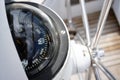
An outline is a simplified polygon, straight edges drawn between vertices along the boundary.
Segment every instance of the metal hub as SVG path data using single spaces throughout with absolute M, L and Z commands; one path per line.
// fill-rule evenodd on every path
M 89 68 L 91 64 L 91 59 L 89 51 L 87 47 L 78 43 L 74 42 L 76 41 L 71 41 L 71 45 L 72 49 L 73 53 L 72 51 L 73 54 L 72 54 L 75 68 L 77 69 L 76 72 L 83 72 Z

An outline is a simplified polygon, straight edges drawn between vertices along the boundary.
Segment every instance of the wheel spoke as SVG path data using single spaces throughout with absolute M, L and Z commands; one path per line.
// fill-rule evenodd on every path
M 80 41 L 81 44 L 84 45 L 85 45 L 85 42 L 81 36 L 79 32 L 78 32 L 77 36 Z
M 109 11 L 113 0 L 105 0 L 103 6 L 100 17 L 98 22 L 97 29 L 97 30 L 94 37 L 92 42 L 91 43 L 91 48 L 96 48 L 99 40 L 104 27 L 105 22 L 107 18 L 108 14 Z
M 99 62 L 95 62 L 99 69 L 107 76 L 109 80 L 116 80 L 116 78 L 102 65 L 103 64 Z
M 68 23 L 68 27 L 72 29 L 74 29 L 73 24 L 72 18 L 72 14 L 70 13 L 72 13 L 71 8 L 70 0 L 66 0 L 66 10 Z
M 82 16 L 83 24 L 85 29 L 87 42 L 87 46 L 89 46 L 91 41 L 90 36 L 89 26 L 88 21 L 87 15 L 85 7 L 85 1 L 83 0 L 79 0 L 81 4 L 82 12 Z
M 91 72 L 91 68 L 90 66 L 88 70 L 86 70 L 85 76 L 85 80 L 91 80 L 91 76 L 92 70 Z
M 83 77 L 82 73 L 78 73 L 78 76 L 79 80 L 84 80 Z
M 101 80 L 101 77 L 100 76 L 98 66 L 97 68 L 96 64 L 93 64 L 93 69 L 95 76 L 96 80 Z

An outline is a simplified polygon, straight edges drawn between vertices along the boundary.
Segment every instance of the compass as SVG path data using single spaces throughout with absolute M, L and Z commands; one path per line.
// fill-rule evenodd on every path
M 39 6 L 43 9 L 37 8 L 39 7 L 34 6 L 32 6 L 36 4 L 27 3 L 23 2 L 25 3 L 11 3 L 7 4 L 6 11 L 7 9 L 7 14 L 9 25 L 13 39 L 14 42 L 19 56 L 24 69 L 27 75 L 30 80 L 34 80 L 36 78 L 41 79 L 41 78 L 45 80 L 52 79 L 62 67 L 66 59 L 68 53 L 69 45 L 68 47 L 69 42 L 68 33 L 63 22 L 62 21 L 56 14 L 47 8 L 43 6 Z M 49 12 L 44 12 L 44 11 L 48 11 Z M 50 15 L 47 14 L 49 13 Z M 47 76 L 49 77 L 44 77 Z M 53 18 L 54 17 L 56 18 Z

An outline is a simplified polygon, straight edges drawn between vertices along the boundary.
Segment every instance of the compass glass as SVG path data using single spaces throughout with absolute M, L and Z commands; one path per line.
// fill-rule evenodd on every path
M 51 36 L 51 34 L 47 27 L 46 28 L 46 23 L 42 18 L 37 16 L 37 15 L 30 11 L 25 9 L 16 9 L 14 10 L 9 10 L 8 14 L 9 18 L 9 23 L 12 34 L 16 47 L 17 50 L 21 60 L 24 68 L 25 70 L 28 74 L 28 75 L 32 75 L 35 74 L 43 69 L 49 62 L 52 56 L 52 53 L 49 52 L 52 51 L 53 47 L 52 48 L 53 42 Z

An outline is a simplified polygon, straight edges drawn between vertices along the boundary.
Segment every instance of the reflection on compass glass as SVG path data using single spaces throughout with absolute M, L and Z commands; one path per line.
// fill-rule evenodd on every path
M 51 46 L 53 42 L 53 40 L 52 40 L 50 32 L 46 26 L 46 24 L 44 20 L 40 17 L 39 17 L 35 14 L 32 12 L 28 10 L 22 9 L 16 9 L 12 10 L 9 10 L 8 15 L 10 18 L 9 23 L 13 38 L 19 55 L 22 62 L 24 68 L 28 74 L 35 74 L 39 71 L 43 69 L 49 62 L 52 56 L 52 53 L 48 52 L 54 48 Z

